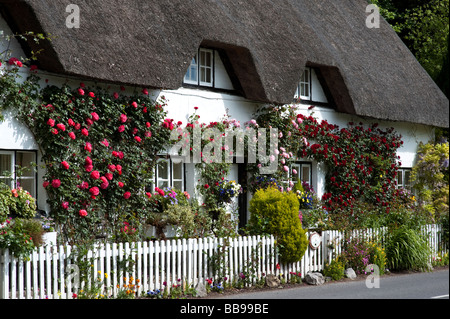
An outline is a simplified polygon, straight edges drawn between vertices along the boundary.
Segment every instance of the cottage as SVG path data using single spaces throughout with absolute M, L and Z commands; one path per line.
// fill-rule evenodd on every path
M 378 122 L 381 127 L 394 127 L 403 137 L 404 145 L 397 151 L 402 163 L 399 176 L 399 187 L 408 183 L 408 175 L 415 162 L 418 143 L 431 141 L 436 127 L 449 128 L 449 101 L 386 22 L 381 19 L 379 28 L 367 28 L 367 0 L 329 1 L 290 0 L 286 1 L 244 1 L 212 0 L 207 3 L 199 1 L 162 1 L 154 2 L 107 0 L 94 0 L 77 4 L 77 10 L 67 9 L 67 0 L 23 1 L 0 0 L 0 34 L 23 33 L 29 31 L 52 34 L 52 41 L 42 41 L 38 44 L 15 39 L 10 42 L 0 41 L 0 53 L 7 51 L 15 57 L 25 57 L 42 50 L 36 63 L 42 78 L 53 84 L 67 83 L 76 88 L 81 81 L 110 87 L 113 92 L 123 86 L 127 92 L 137 88 L 147 88 L 154 97 L 166 96 L 168 115 L 176 121 L 185 121 L 196 110 L 204 122 L 217 121 L 226 113 L 241 123 L 249 121 L 260 106 L 267 104 L 293 104 L 299 113 L 314 116 L 342 126 L 351 121 L 369 123 Z M 19 179 L 1 176 L 3 170 L 14 171 L 15 163 L 24 166 L 40 161 L 41 155 L 39 148 L 28 129 L 14 118 L 14 110 L 5 110 L 5 121 L 0 123 L 0 178 L 13 187 L 19 183 L 37 198 L 39 209 L 48 210 L 42 168 Z M 155 184 L 176 187 L 194 194 L 197 179 L 192 163 L 176 163 L 168 157 L 160 161 L 155 173 Z M 325 168 L 314 160 L 300 158 L 292 167 L 301 179 L 313 185 L 320 197 L 325 191 Z M 246 184 L 246 164 L 235 162 L 228 177 Z M 239 200 L 241 226 L 248 220 L 247 207 L 251 194 L 243 194 Z M 75 26 L 73 18 L 78 12 L 80 17 Z

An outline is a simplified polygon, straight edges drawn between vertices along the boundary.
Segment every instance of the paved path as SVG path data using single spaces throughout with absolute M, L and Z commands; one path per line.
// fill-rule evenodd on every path
M 380 277 L 379 288 L 367 288 L 365 280 L 360 280 L 340 282 L 333 282 L 327 283 L 321 286 L 312 286 L 305 284 L 295 288 L 289 288 L 268 290 L 220 296 L 214 299 L 449 299 L 449 268 L 426 273 L 415 273 L 409 274 L 387 275 Z

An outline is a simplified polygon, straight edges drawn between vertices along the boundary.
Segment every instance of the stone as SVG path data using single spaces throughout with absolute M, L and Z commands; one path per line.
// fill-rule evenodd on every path
M 206 287 L 204 283 L 204 281 L 200 280 L 200 281 L 197 285 L 195 289 L 196 289 L 196 297 L 198 297 L 202 298 L 207 296 L 207 292 Z
M 310 285 L 320 285 L 324 284 L 325 280 L 322 274 L 318 272 L 308 272 L 305 277 L 305 281 Z
M 280 284 L 281 283 L 279 278 L 278 277 L 278 276 L 271 274 L 270 274 L 266 276 L 266 280 L 265 281 L 267 286 L 271 288 L 275 288 L 279 286 Z
M 356 279 L 357 276 L 355 272 L 352 268 L 347 268 L 344 273 L 345 277 L 346 277 L 352 280 Z

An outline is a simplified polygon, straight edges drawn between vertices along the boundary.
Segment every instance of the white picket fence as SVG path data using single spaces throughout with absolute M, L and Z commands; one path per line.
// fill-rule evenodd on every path
M 234 281 L 251 266 L 254 281 L 268 274 L 283 275 L 287 281 L 293 273 L 301 273 L 302 278 L 308 271 L 321 271 L 326 263 L 340 253 L 343 233 L 338 231 L 323 231 L 322 236 L 322 245 L 317 249 L 308 248 L 300 263 L 280 264 L 275 249 L 274 237 L 244 236 L 229 239 L 219 238 L 183 239 L 172 240 L 111 244 L 98 244 L 93 250 L 89 251 L 88 258 L 92 258 L 92 268 L 94 276 L 100 274 L 107 294 L 116 297 L 123 285 L 125 276 L 127 284 L 131 276 L 138 287 L 137 294 L 158 289 L 170 289 L 175 284 L 185 288 L 189 285 L 194 287 L 199 283 L 215 276 L 209 262 L 211 256 L 216 256 L 221 250 L 223 274 L 229 280 Z M 78 272 L 73 253 L 73 247 L 67 246 L 48 245 L 35 250 L 28 261 L 22 261 L 12 257 L 7 250 L 0 252 L 0 299 L 70 299 L 78 290 L 76 286 Z M 430 224 L 425 230 L 429 235 L 429 243 L 435 254 L 440 248 L 440 226 Z M 353 236 L 362 236 L 367 240 L 382 238 L 385 230 L 381 229 L 373 230 L 367 229 L 359 232 L 354 232 Z M 120 265 L 129 260 L 133 266 L 131 272 L 122 272 Z

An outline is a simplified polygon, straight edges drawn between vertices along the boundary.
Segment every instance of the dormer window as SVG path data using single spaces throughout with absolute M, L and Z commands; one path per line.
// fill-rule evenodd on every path
M 311 103 L 323 104 L 325 105 L 329 103 L 319 80 L 315 69 L 310 67 L 306 67 L 298 83 L 294 97 L 295 101 L 302 103 L 302 102 Z
M 218 50 L 201 47 L 191 61 L 191 63 L 184 77 L 183 84 L 187 86 L 194 86 L 227 90 L 235 90 L 222 60 L 222 56 Z

